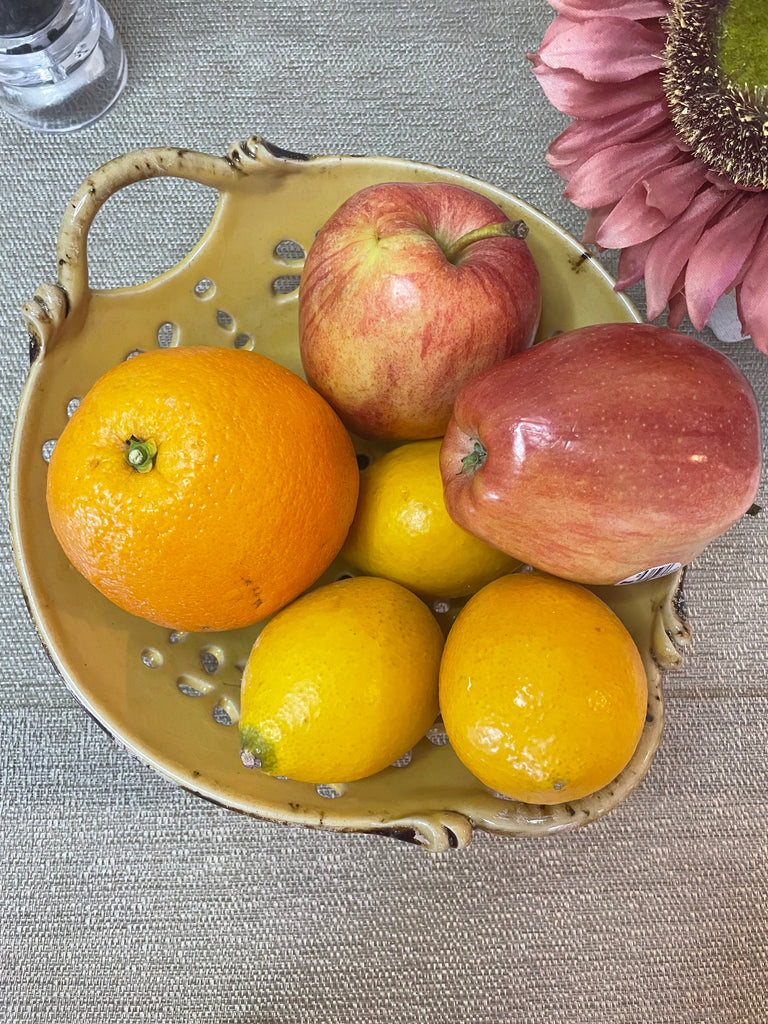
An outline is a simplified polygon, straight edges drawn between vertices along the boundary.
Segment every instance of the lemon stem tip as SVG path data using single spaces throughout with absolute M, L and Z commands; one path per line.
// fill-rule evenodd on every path
M 241 749 L 240 756 L 241 761 L 245 767 L 250 769 L 255 768 L 261 768 L 262 764 L 261 759 L 255 755 L 252 751 L 245 749 Z
M 250 725 L 240 729 L 240 759 L 245 767 L 259 769 L 270 775 L 276 773 L 276 761 L 274 747 L 270 740 L 266 738 L 258 728 Z

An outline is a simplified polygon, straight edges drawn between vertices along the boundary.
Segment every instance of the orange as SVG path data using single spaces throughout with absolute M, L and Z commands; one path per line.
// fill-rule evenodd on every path
M 412 589 L 423 597 L 450 598 L 468 596 L 493 579 L 516 568 L 520 563 L 459 527 L 450 517 L 445 506 L 439 460 L 441 441 L 437 439 L 404 444 L 375 460 L 361 475 L 360 492 L 356 514 L 342 552 L 343 557 L 365 573 L 387 577 Z
M 208 347 L 178 347 L 143 353 L 114 367 L 100 378 L 80 403 L 55 445 L 48 471 L 47 500 L 52 527 L 69 560 L 96 587 L 120 608 L 165 627 L 187 631 L 235 629 L 264 619 L 309 587 L 337 556 L 355 511 L 359 474 L 351 439 L 328 404 L 295 373 L 251 351 Z
M 262 630 L 250 654 L 242 679 L 240 729 L 243 761 L 270 774 L 316 784 L 349 782 L 375 774 L 403 756 L 426 732 L 438 714 L 438 671 L 444 636 L 431 611 L 414 593 L 388 580 L 362 576 L 338 581 L 311 591 L 277 614 Z
M 469 600 L 459 614 L 447 638 L 440 673 L 440 703 L 446 732 L 457 756 L 486 786 L 511 798 L 534 804 L 560 803 L 585 797 L 611 782 L 625 768 L 637 747 L 647 712 L 647 678 L 639 652 L 624 625 L 609 607 L 585 587 L 538 573 L 518 573 L 494 581 Z

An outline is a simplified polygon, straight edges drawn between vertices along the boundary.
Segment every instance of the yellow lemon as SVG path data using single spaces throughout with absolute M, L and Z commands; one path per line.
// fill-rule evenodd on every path
M 487 583 L 519 566 L 519 562 L 483 542 L 454 523 L 445 507 L 439 463 L 440 439 L 404 444 L 380 457 L 361 473 L 360 490 L 356 513 L 341 555 L 363 572 L 393 580 L 428 598 L 450 598 L 470 595 Z
M 629 762 L 639 742 L 647 710 L 647 678 L 637 647 L 621 621 L 608 606 L 583 586 L 538 573 L 518 573 L 494 581 L 469 600 L 458 616 L 447 638 L 440 673 L 440 702 L 445 728 L 453 749 L 465 766 L 488 787 L 513 799 L 536 804 L 559 803 L 585 797 L 611 782 Z
M 357 576 L 323 586 L 299 598 L 269 621 L 255 642 L 244 671 L 241 694 L 240 738 L 244 763 L 257 766 L 267 773 L 316 784 L 348 782 L 372 775 L 398 760 L 423 736 L 438 715 L 438 675 L 444 635 L 430 609 L 410 591 L 388 580 Z

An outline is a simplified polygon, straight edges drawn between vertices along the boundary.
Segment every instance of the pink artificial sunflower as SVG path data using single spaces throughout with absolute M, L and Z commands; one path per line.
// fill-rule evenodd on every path
M 656 319 L 668 308 L 668 325 L 677 327 L 687 313 L 696 330 L 703 330 L 722 295 L 733 292 L 742 330 L 762 352 L 768 353 L 768 3 L 764 0 L 548 0 L 559 13 L 546 32 L 539 50 L 528 57 L 550 103 L 574 120 L 548 147 L 547 163 L 568 182 L 564 195 L 576 205 L 589 211 L 583 241 L 600 249 L 620 249 L 617 290 L 645 279 L 648 320 Z

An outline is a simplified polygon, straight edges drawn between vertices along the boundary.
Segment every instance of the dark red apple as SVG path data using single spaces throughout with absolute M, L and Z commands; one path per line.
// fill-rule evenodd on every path
M 321 228 L 308 253 L 299 288 L 299 333 L 302 363 L 308 381 L 328 400 L 351 431 L 365 437 L 408 440 L 443 436 L 458 389 L 475 374 L 532 343 L 540 317 L 539 273 L 523 237 L 527 230 L 520 222 L 511 222 L 492 200 L 463 186 L 442 182 L 408 183 L 392 182 L 369 186 L 349 198 Z
M 759 406 L 750 384 L 732 360 L 701 341 L 666 328 L 639 324 L 606 324 L 581 328 L 550 339 L 480 374 L 461 390 L 440 451 L 446 506 L 457 524 L 518 559 L 557 576 L 589 584 L 616 584 L 652 568 L 689 563 L 708 543 L 731 527 L 754 502 L 760 478 L 762 454 Z

